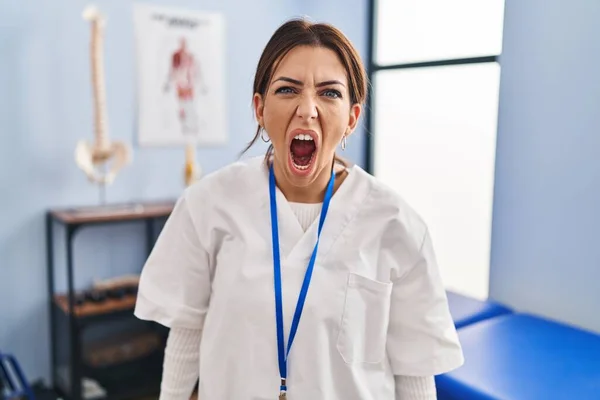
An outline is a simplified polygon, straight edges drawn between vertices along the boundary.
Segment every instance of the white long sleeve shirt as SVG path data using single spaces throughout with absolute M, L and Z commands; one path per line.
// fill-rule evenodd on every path
M 163 370 L 163 378 L 161 384 L 161 391 L 159 400 L 188 400 L 199 377 L 198 369 L 199 349 L 202 331 L 182 328 L 175 328 L 170 331 L 165 352 L 165 358 Z M 432 376 L 427 377 L 395 376 L 396 394 L 395 400 L 436 400 L 435 380 Z
M 396 193 L 356 165 L 349 168 L 346 177 L 333 195 L 321 234 L 314 271 L 297 333 L 288 360 L 287 397 L 291 399 L 397 400 L 414 387 L 399 377 L 431 377 L 459 367 L 463 362 L 462 351 L 448 306 L 428 227 L 415 211 Z M 235 163 L 208 175 L 185 190 L 175 206 L 142 270 L 135 313 L 140 319 L 158 322 L 176 332 L 180 329 L 201 331 L 201 339 L 183 341 L 196 351 L 185 351 L 185 364 L 197 363 L 199 400 L 253 399 L 264 400 L 278 398 L 280 381 L 273 283 L 273 257 L 269 181 L 269 171 L 262 157 Z M 299 219 L 281 191 L 276 190 L 279 229 L 284 336 L 288 335 L 308 262 L 314 249 L 319 223 L 315 221 L 306 227 Z M 168 346 L 164 381 L 165 393 L 174 388 L 168 375 L 186 376 L 176 358 L 175 333 Z

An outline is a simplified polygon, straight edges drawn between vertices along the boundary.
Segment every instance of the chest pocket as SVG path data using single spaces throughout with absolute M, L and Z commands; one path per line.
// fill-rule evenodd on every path
M 350 273 L 347 281 L 345 301 L 337 344 L 338 350 L 346 363 L 379 363 L 385 359 L 386 340 L 389 317 L 392 283 L 386 283 L 375 281 L 360 275 Z

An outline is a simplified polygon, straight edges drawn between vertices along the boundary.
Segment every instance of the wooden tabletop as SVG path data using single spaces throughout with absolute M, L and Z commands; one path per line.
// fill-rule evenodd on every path
M 123 221 L 149 218 L 166 217 L 172 212 L 175 202 L 171 200 L 167 201 L 155 202 L 141 202 L 122 204 L 117 204 L 98 206 L 75 207 L 59 209 L 54 209 L 49 211 L 54 219 L 65 224 L 77 224 L 99 222 Z

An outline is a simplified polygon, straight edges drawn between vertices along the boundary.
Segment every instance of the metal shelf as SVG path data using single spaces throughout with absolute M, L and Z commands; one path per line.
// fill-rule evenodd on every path
M 82 378 L 95 371 L 86 368 L 82 360 L 82 336 L 85 329 L 90 329 L 95 325 L 102 327 L 113 321 L 130 318 L 134 320 L 133 313 L 136 298 L 133 292 L 120 298 L 108 298 L 103 302 L 88 302 L 78 305 L 78 296 L 82 293 L 77 293 L 74 287 L 74 275 L 76 271 L 73 258 L 73 247 L 74 239 L 81 228 L 125 223 L 138 222 L 145 224 L 146 247 L 147 255 L 151 251 L 157 236 L 156 223 L 171 214 L 175 201 L 164 201 L 160 202 L 142 202 L 92 207 L 75 207 L 48 210 L 46 214 L 48 297 L 50 320 L 51 366 L 52 387 L 62 395 L 65 400 L 84 400 L 82 390 Z M 134 378 L 128 379 L 126 388 L 117 384 L 124 375 L 123 370 L 117 367 L 108 369 L 99 377 L 89 376 L 106 389 L 111 400 L 116 400 L 157 393 L 160 388 L 148 382 L 160 382 L 160 375 L 155 379 L 143 374 L 139 381 Z M 57 293 L 55 286 L 55 246 L 64 241 L 65 251 L 67 288 L 65 293 Z M 138 367 L 129 367 L 138 372 L 148 368 L 162 369 L 162 361 L 156 358 L 150 358 Z M 62 228 L 62 237 L 56 234 Z

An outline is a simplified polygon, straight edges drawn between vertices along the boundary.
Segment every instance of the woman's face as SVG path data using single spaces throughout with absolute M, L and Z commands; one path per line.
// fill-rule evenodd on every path
M 275 71 L 264 95 L 255 94 L 254 99 L 255 112 L 259 123 L 266 131 L 273 145 L 276 168 L 283 173 L 283 177 L 290 184 L 297 187 L 306 187 L 323 175 L 328 180 L 336 148 L 344 137 L 350 135 L 355 127 L 361 111 L 360 105 L 351 105 L 346 71 L 334 51 L 321 47 L 298 46 L 282 58 Z

